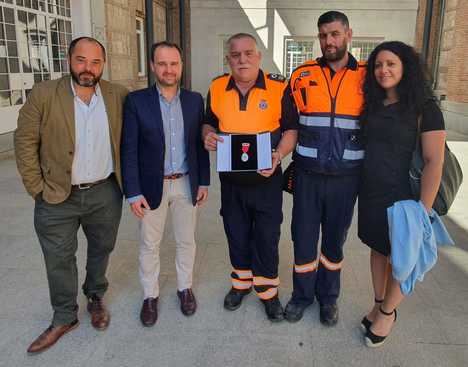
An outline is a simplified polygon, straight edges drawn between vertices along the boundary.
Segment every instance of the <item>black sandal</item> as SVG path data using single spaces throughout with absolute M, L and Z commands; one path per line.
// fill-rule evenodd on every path
M 384 344 L 385 341 L 389 334 L 385 336 L 380 336 L 373 333 L 370 328 L 369 328 L 366 333 L 365 338 L 366 345 L 371 348 L 378 347 Z M 394 322 L 396 322 L 397 316 L 397 311 L 395 308 L 393 311 L 389 312 L 385 312 L 380 305 L 379 310 L 383 315 L 389 316 L 394 315 Z
M 372 321 L 370 321 L 366 316 L 361 320 L 361 324 L 360 325 L 363 332 L 366 333 L 369 328 L 370 330 L 371 324 L 372 326 Z M 380 304 L 383 303 L 384 300 L 379 300 L 375 298 L 374 301 L 376 304 Z

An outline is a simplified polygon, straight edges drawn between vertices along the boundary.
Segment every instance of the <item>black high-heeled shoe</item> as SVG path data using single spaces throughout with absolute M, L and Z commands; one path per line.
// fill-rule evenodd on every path
M 363 316 L 365 317 L 361 320 L 361 324 L 360 325 L 363 332 L 366 333 L 369 328 L 370 330 L 371 324 L 372 326 L 372 321 L 371 321 L 366 317 L 368 316 Z M 380 304 L 383 303 L 383 300 L 379 300 L 375 298 L 374 301 L 376 304 Z
M 366 333 L 365 338 L 365 342 L 367 346 L 372 348 L 379 347 L 384 344 L 385 341 L 389 334 L 385 336 L 380 336 L 373 333 L 370 328 L 369 328 Z M 383 315 L 389 316 L 394 315 L 394 321 L 392 322 L 396 322 L 397 316 L 397 311 L 395 308 L 392 312 L 387 312 L 383 311 L 381 306 L 380 305 L 379 310 Z

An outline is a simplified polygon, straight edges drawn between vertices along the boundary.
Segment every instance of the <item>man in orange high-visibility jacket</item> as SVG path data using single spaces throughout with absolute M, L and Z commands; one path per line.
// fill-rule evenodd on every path
M 282 174 L 280 166 L 281 159 L 292 151 L 296 143 L 298 114 L 285 79 L 278 74 L 264 74 L 260 67 L 261 55 L 257 48 L 256 40 L 252 35 L 240 33 L 233 36 L 228 40 L 229 53 L 227 57 L 232 73 L 216 78 L 211 84 L 207 100 L 206 126 L 204 125 L 203 136 L 206 149 L 216 150 L 217 142 L 222 140 L 216 132 L 254 134 L 267 131 L 271 132 L 272 142 L 272 169 L 255 172 L 232 172 L 220 174 L 221 188 L 221 213 L 228 242 L 232 270 L 231 277 L 232 287 L 224 299 L 224 307 L 229 310 L 234 310 L 240 307 L 243 297 L 250 292 L 253 285 L 259 297 L 263 301 L 268 318 L 272 321 L 281 321 L 283 317 L 283 309 L 278 297 L 278 247 L 282 218 Z
M 340 289 L 340 274 L 343 263 L 343 247 L 351 221 L 358 190 L 359 173 L 364 153 L 360 138 L 359 117 L 363 104 L 362 84 L 365 74 L 365 63 L 358 62 L 347 50 L 352 34 L 346 15 L 335 10 L 322 14 L 318 21 L 319 37 L 323 57 L 307 62 L 296 69 L 291 75 L 290 84 L 294 99 L 300 115 L 297 147 L 293 157 L 296 168 L 291 229 L 294 246 L 293 293 L 285 311 L 285 316 L 288 321 L 294 322 L 301 319 L 305 308 L 317 298 L 320 304 L 320 322 L 331 327 L 338 322 L 338 311 L 337 300 Z M 320 229 L 322 233 L 321 254 L 317 252 Z

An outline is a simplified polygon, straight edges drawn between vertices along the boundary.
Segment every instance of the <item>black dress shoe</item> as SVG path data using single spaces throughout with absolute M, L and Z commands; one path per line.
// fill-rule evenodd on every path
M 279 300 L 278 296 L 276 296 L 268 300 L 262 300 L 262 301 L 264 305 L 266 314 L 269 320 L 273 322 L 279 322 L 283 320 L 284 318 L 284 313 L 283 308 Z
M 180 308 L 182 313 L 186 316 L 190 316 L 194 314 L 196 310 L 197 306 L 196 300 L 194 295 L 191 289 L 189 288 L 181 291 L 177 291 L 177 294 L 180 301 Z
M 286 320 L 293 323 L 298 321 L 302 319 L 304 311 L 309 305 L 310 304 L 299 303 L 295 302 L 291 299 L 288 303 L 285 309 L 284 316 Z
M 338 307 L 336 303 L 332 304 L 320 304 L 320 322 L 324 325 L 329 326 L 333 326 L 337 324 L 338 320 L 339 313 L 338 311 Z
M 233 311 L 239 308 L 242 302 L 242 300 L 245 296 L 251 292 L 251 288 L 244 290 L 240 290 L 233 288 L 231 288 L 231 289 L 225 297 L 224 300 L 224 308 L 228 310 Z
M 144 326 L 148 327 L 152 326 L 156 323 L 158 316 L 157 310 L 157 306 L 158 298 L 148 298 L 144 300 L 141 310 L 140 315 L 140 319 L 143 325 Z

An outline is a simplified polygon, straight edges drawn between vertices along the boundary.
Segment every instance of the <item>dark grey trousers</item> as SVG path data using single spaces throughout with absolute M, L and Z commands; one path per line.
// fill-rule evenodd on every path
M 77 232 L 80 224 L 88 241 L 86 271 L 86 278 L 82 287 L 84 294 L 88 297 L 94 294 L 102 296 L 108 288 L 106 273 L 110 254 L 114 247 L 122 212 L 122 194 L 113 175 L 110 179 L 87 190 L 72 189 L 70 196 L 63 202 L 59 204 L 49 204 L 40 197 L 36 200 L 34 215 L 34 225 L 44 256 L 47 274 L 51 302 L 54 312 L 52 324 L 55 326 L 70 323 L 77 318 L 77 310 L 78 276 L 76 260 L 77 242 Z

